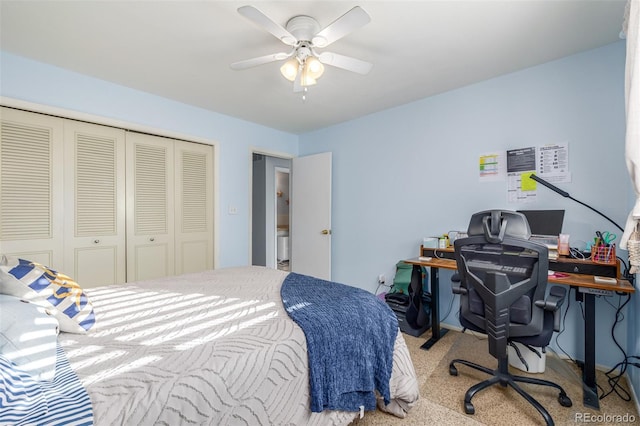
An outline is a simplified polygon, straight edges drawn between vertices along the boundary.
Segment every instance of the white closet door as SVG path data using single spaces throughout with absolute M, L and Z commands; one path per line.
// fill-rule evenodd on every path
M 175 230 L 176 252 L 176 274 L 205 271 L 213 268 L 213 165 L 213 150 L 212 146 L 180 141 L 175 141 L 175 172 L 176 196 L 175 211 L 176 225 Z
M 63 205 L 60 201 L 63 197 L 63 123 L 62 119 L 2 107 L 0 116 L 0 253 L 19 257 L 47 265 L 55 269 L 63 268 L 63 232 L 62 225 Z
M 127 203 L 127 282 L 135 281 L 173 275 L 175 271 L 174 238 L 174 140 L 130 132 L 126 136 L 127 161 L 126 168 Z
M 126 282 L 125 197 L 125 171 L 124 130 L 67 120 L 64 122 L 65 140 L 65 272 L 70 275 L 84 288 Z

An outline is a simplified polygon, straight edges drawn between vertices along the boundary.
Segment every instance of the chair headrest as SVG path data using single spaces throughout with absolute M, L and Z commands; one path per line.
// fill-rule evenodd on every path
M 504 210 L 486 210 L 488 211 L 479 212 L 472 215 L 467 232 L 468 236 L 484 235 L 487 240 L 492 243 L 501 243 L 506 236 L 528 240 L 531 236 L 531 232 L 526 217 L 522 214 L 514 211 Z

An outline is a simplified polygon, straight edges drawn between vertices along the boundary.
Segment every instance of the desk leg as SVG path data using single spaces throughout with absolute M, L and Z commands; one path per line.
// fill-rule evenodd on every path
M 583 369 L 583 402 L 584 406 L 600 410 L 599 404 L 598 393 L 596 384 L 595 367 L 595 295 L 588 293 L 584 293 L 585 313 L 585 336 L 584 334 L 585 344 L 584 355 L 585 359 Z
M 423 349 L 428 350 L 442 337 L 446 334 L 448 330 L 440 328 L 439 315 L 439 268 L 435 267 L 430 267 L 431 299 L 431 312 L 432 316 L 431 323 L 432 336 L 420 347 Z M 414 265 L 414 268 L 421 268 L 417 265 Z

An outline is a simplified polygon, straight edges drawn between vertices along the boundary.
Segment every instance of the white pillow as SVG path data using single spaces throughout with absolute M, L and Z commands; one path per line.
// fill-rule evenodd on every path
M 78 284 L 69 277 L 45 266 L 27 260 L 2 256 L 0 260 L 0 293 L 15 296 L 30 301 L 46 308 L 58 319 L 61 331 L 85 334 L 95 323 L 95 318 L 93 307 L 88 298 Z
M 58 331 L 58 322 L 55 317 L 46 312 L 46 309 L 13 296 L 0 294 L 0 355 L 13 363 L 36 380 L 52 380 L 55 374 L 56 362 L 56 350 Z

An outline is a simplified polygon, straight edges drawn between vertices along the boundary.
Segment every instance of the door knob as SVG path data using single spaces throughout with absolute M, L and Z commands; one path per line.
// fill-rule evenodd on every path
M 331 230 L 324 229 L 325 230 L 323 230 L 320 232 L 324 235 L 328 235 L 331 234 Z
M 154 239 L 156 238 L 153 237 L 149 238 L 150 243 L 151 242 L 154 242 L 156 240 Z

